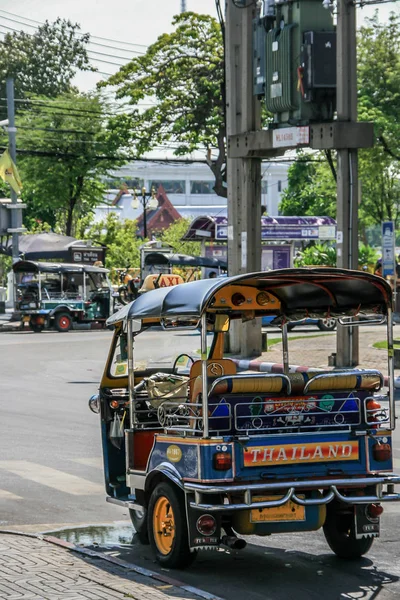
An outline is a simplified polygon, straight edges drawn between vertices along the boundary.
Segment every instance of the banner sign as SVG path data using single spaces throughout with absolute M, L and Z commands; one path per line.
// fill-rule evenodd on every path
M 295 226 L 291 225 L 271 225 L 262 226 L 261 235 L 262 240 L 285 240 L 289 241 L 298 240 L 316 240 L 320 239 L 329 240 L 327 239 L 335 240 L 336 236 L 336 226 L 303 226 L 299 225 Z M 215 239 L 221 241 L 227 241 L 228 226 L 225 224 L 216 224 Z

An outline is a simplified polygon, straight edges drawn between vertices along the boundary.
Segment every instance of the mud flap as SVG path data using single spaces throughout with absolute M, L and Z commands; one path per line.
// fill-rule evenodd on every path
M 356 539 L 359 539 L 367 537 L 379 537 L 380 533 L 380 517 L 371 517 L 368 513 L 368 505 L 355 505 L 355 535 Z
M 185 493 L 186 513 L 188 528 L 189 545 L 191 550 L 196 549 L 206 549 L 210 550 L 215 549 L 220 546 L 221 530 L 221 517 L 217 514 L 212 514 L 216 522 L 216 527 L 214 532 L 208 536 L 203 534 L 199 531 L 197 526 L 199 518 L 205 515 L 211 516 L 211 513 L 207 513 L 206 511 L 197 510 L 190 507 L 190 502 L 194 500 L 193 494 Z

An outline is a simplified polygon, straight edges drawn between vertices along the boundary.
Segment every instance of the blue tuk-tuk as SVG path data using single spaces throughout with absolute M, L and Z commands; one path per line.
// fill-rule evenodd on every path
M 107 501 L 127 507 L 140 540 L 150 544 L 158 562 L 169 568 L 189 566 L 198 551 L 225 546 L 241 550 L 247 543 L 240 535 L 269 535 L 275 533 L 313 531 L 322 527 L 330 548 L 340 557 L 354 559 L 366 553 L 379 533 L 383 503 L 400 500 L 395 488 L 400 482 L 400 476 L 393 475 L 392 434 L 395 424 L 391 287 L 382 278 L 363 272 L 325 268 L 280 270 L 198 281 L 151 291 L 110 317 L 107 323 L 116 328 L 98 396 L 90 398 L 91 409 L 100 413 Z M 340 325 L 356 327 L 373 322 L 387 322 L 389 381 L 376 369 L 357 370 L 289 372 L 287 327 L 290 322 L 306 318 L 337 318 Z M 224 338 L 233 320 L 247 321 L 269 315 L 281 318 L 284 366 L 282 373 L 238 373 L 235 362 L 224 356 Z M 174 348 L 178 355 L 172 365 L 166 362 L 163 353 Z M 140 340 L 149 335 L 147 346 Z

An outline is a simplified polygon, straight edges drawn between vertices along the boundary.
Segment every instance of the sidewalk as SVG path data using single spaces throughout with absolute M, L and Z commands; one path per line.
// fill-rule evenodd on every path
M 165 575 L 161 575 L 101 553 L 74 546 L 57 538 L 0 531 L 0 600 L 115 600 L 131 598 L 135 600 L 200 600 L 221 600 L 211 594 L 183 584 Z
M 6 309 L 6 313 L 0 313 L 0 332 L 14 331 L 20 329 L 21 322 L 12 320 L 12 318 L 14 311 L 11 309 Z

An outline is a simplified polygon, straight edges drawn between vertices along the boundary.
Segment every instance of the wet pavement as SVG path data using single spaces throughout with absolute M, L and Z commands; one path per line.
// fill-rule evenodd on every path
M 148 546 L 141 545 L 136 536 L 129 534 L 130 526 L 122 524 L 112 527 L 103 526 L 60 531 L 52 534 L 66 540 L 72 540 L 77 544 L 87 544 L 90 537 L 93 543 L 86 546 L 110 557 L 119 559 L 159 573 L 166 573 L 188 585 L 200 588 L 213 595 L 232 600 L 280 600 L 329 600 L 359 598 L 366 600 L 392 600 L 400 597 L 400 544 L 395 531 L 399 512 L 389 510 L 382 520 L 382 536 L 374 544 L 369 554 L 358 561 L 344 561 L 337 558 L 331 553 L 321 532 L 302 534 L 288 534 L 263 538 L 248 536 L 246 549 L 239 552 L 229 550 L 200 552 L 196 560 L 188 570 L 168 570 L 156 564 Z

